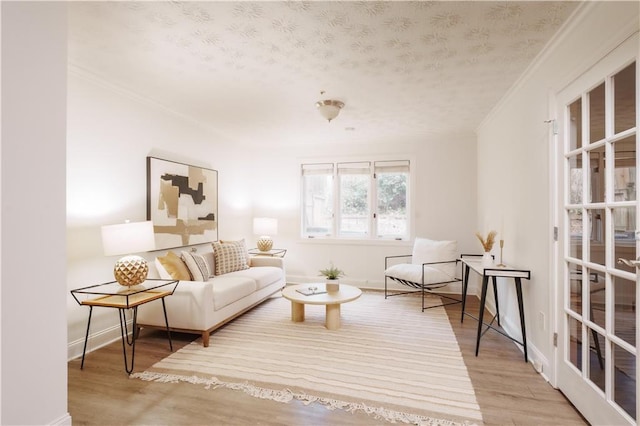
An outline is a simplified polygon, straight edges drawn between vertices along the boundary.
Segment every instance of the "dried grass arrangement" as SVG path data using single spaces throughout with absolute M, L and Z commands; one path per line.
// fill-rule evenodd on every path
M 478 232 L 475 233 L 477 237 L 481 243 L 485 252 L 490 252 L 495 242 L 495 238 L 497 234 L 497 232 L 492 230 L 488 234 L 485 241 L 483 236 Z

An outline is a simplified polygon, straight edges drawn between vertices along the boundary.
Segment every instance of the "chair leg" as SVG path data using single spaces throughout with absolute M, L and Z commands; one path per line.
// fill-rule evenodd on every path
M 388 278 L 389 277 L 385 276 L 384 283 L 384 290 L 385 298 L 386 300 L 388 296 L 387 289 L 387 284 Z
M 421 292 L 421 307 L 423 312 L 428 309 L 460 303 L 462 303 L 462 299 L 458 299 L 445 294 L 435 292 L 431 290 L 426 286 L 416 283 L 399 280 L 392 277 L 390 278 L 404 285 L 416 289 L 411 291 L 397 292 L 389 292 L 387 280 L 391 277 L 385 276 L 384 286 L 385 288 L 385 299 L 392 296 L 396 296 Z M 446 302 L 433 306 L 426 306 L 426 293 L 427 293 L 451 300 L 451 302 L 446 303 Z M 457 279 L 453 281 L 442 283 L 437 283 L 442 285 L 462 281 Z

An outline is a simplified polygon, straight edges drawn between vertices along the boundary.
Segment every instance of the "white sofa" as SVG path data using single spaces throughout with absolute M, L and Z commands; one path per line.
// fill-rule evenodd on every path
M 202 281 L 180 280 L 174 294 L 165 299 L 170 330 L 176 331 L 201 334 L 203 346 L 208 347 L 211 332 L 229 321 L 254 307 L 282 289 L 286 285 L 283 259 L 275 257 L 247 257 L 249 268 L 214 276 Z M 139 328 L 147 327 L 165 329 L 165 320 L 161 303 L 149 303 L 139 307 L 137 322 Z M 205 260 L 210 271 L 216 271 L 213 250 L 198 254 Z M 157 257 L 155 263 L 160 278 L 175 279 L 163 266 Z

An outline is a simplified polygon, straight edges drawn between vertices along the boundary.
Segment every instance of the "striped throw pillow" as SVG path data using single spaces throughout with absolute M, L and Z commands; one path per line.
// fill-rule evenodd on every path
M 211 274 L 207 263 L 203 256 L 196 253 L 182 251 L 181 257 L 184 262 L 189 270 L 194 281 L 207 281 Z

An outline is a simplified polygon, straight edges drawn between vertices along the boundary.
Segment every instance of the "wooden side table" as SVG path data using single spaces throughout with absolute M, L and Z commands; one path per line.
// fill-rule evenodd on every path
M 170 350 L 173 351 L 169 325 L 164 298 L 173 294 L 179 282 L 175 280 L 149 279 L 140 285 L 129 287 L 122 286 L 115 281 L 71 290 L 71 294 L 79 305 L 90 307 L 82 358 L 81 369 L 83 369 L 89 335 L 93 307 L 117 308 L 119 315 L 125 370 L 129 375 L 133 370 L 135 357 L 135 343 L 137 339 L 137 310 L 138 306 L 160 299 L 162 301 L 166 327 L 169 342 Z M 133 310 L 132 336 L 129 338 L 126 316 L 127 309 Z M 131 366 L 127 360 L 126 345 L 131 346 Z

